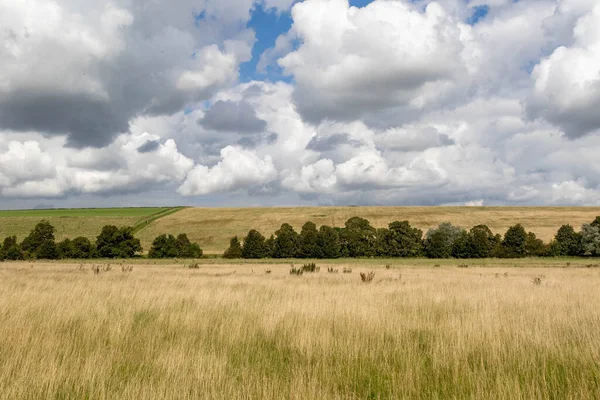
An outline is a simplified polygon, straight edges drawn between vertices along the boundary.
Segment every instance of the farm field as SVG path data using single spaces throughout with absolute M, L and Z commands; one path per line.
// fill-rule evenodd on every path
M 190 269 L 179 263 L 145 264 L 139 259 L 131 272 L 122 272 L 120 264 L 113 264 L 111 270 L 93 274 L 91 264 L 24 262 L 0 264 L 0 392 L 4 398 L 36 398 L 163 399 L 198 398 L 222 399 L 245 398 L 257 399 L 448 398 L 523 399 L 542 398 L 599 398 L 600 390 L 600 268 L 581 268 L 583 260 L 555 260 L 553 264 L 532 264 L 532 260 L 477 260 L 486 266 L 457 267 L 454 260 L 396 260 L 389 270 L 382 266 L 385 260 L 342 260 L 322 266 L 320 272 L 291 277 L 288 264 L 226 264 L 204 259 L 198 269 Z M 372 283 L 361 283 L 359 272 L 376 272 Z M 352 268 L 352 273 L 344 274 L 342 268 Z M 338 273 L 327 273 L 327 268 L 338 269 Z
M 177 211 L 182 208 L 158 207 L 154 208 L 111 208 L 101 209 L 97 208 L 85 209 L 59 209 L 37 210 L 0 210 L 0 238 L 15 234 L 19 241 L 26 237 L 34 226 L 43 219 L 48 220 L 56 229 L 56 240 L 60 241 L 66 238 L 74 238 L 78 236 L 84 236 L 91 240 L 95 239 L 104 225 L 129 226 L 137 226 L 141 228 L 146 225 L 145 221 L 164 216 Z
M 577 230 L 585 223 L 589 223 L 600 214 L 600 207 L 292 207 L 288 208 L 187 208 L 151 223 L 138 234 L 143 243 L 151 243 L 153 238 L 163 233 L 187 233 L 190 240 L 198 242 L 206 254 L 222 254 L 227 247 L 232 236 L 244 237 L 250 229 L 257 229 L 267 237 L 273 233 L 285 222 L 290 223 L 298 232 L 307 220 L 319 225 L 341 226 L 351 217 L 358 216 L 368 219 L 374 227 L 381 228 L 396 220 L 408 220 L 413 225 L 425 231 L 446 221 L 468 229 L 479 224 L 487 224 L 494 233 L 503 234 L 509 226 L 520 223 L 546 242 L 552 239 L 559 227 L 564 224 L 572 224 Z

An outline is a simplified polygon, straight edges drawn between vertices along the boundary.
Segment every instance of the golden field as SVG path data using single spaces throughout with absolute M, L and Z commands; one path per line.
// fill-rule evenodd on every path
M 578 231 L 582 224 L 592 222 L 596 216 L 600 215 L 600 207 L 291 207 L 287 208 L 187 208 L 155 221 L 138 233 L 145 249 L 149 248 L 153 238 L 163 233 L 187 233 L 191 240 L 198 242 L 207 254 L 221 254 L 228 246 L 230 238 L 236 235 L 242 238 L 251 229 L 257 229 L 267 237 L 273 233 L 285 222 L 289 223 L 299 232 L 305 221 L 311 221 L 318 225 L 343 226 L 346 220 L 355 216 L 367 218 L 375 228 L 385 227 L 395 220 L 408 220 L 414 225 L 425 231 L 446 221 L 468 229 L 479 224 L 486 224 L 496 233 L 503 234 L 509 226 L 520 223 L 546 242 L 553 238 L 559 227 L 564 224 L 572 224 Z
M 583 268 L 585 260 L 553 261 L 542 267 L 543 260 L 481 260 L 467 268 L 457 268 L 458 261 L 439 261 L 440 267 L 427 260 L 394 260 L 390 269 L 383 268 L 385 261 L 337 260 L 337 264 L 323 264 L 320 273 L 289 276 L 287 264 L 219 264 L 211 260 L 197 268 L 137 260 L 131 272 L 122 272 L 120 263 L 96 275 L 91 271 L 92 263 L 0 263 L 0 398 L 13 399 L 199 399 L 370 399 L 407 398 L 435 399 L 458 398 L 487 399 L 599 399 L 600 393 L 600 267 Z M 358 273 L 375 270 L 374 282 L 361 284 Z M 344 266 L 354 269 L 351 274 L 342 274 Z M 329 266 L 340 270 L 338 274 L 326 272 Z

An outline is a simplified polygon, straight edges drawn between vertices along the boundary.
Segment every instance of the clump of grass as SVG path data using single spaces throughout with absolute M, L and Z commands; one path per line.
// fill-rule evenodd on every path
M 189 269 L 198 269 L 200 268 L 200 264 L 197 262 L 192 262 L 192 263 L 185 265 L 184 266 Z
M 467 264 L 462 264 L 458 265 L 458 268 L 467 268 L 470 266 Z
M 106 264 L 103 268 L 104 271 L 107 272 L 112 270 L 112 268 L 111 264 Z
M 348 267 L 346 269 L 346 266 L 343 270 L 344 275 L 345 274 L 349 274 L 352 273 L 352 268 Z
M 78 265 L 78 271 L 86 272 L 87 271 L 87 267 L 82 263 Z
M 302 268 L 303 272 L 315 273 L 320 271 L 320 267 L 318 266 L 314 263 L 307 263 L 309 264 L 304 264 Z
M 92 270 L 96 276 L 97 275 L 100 274 L 101 268 L 101 266 L 99 265 L 93 265 L 92 268 Z
M 375 276 L 375 272 L 373 271 L 372 271 L 368 273 L 360 273 L 361 281 L 364 283 L 368 283 L 372 282 Z
M 391 265 L 390 264 L 386 264 L 385 268 L 389 270 L 390 268 L 391 270 Z
M 270 269 L 266 269 L 265 271 L 265 275 L 266 273 L 267 275 L 272 273 L 272 270 Z
M 338 273 L 339 271 L 339 270 L 332 267 L 328 267 L 328 270 L 327 268 L 328 273 Z
M 300 276 L 303 274 L 304 270 L 303 268 L 296 268 L 292 263 L 292 265 L 289 272 L 291 276 L 292 275 Z
M 133 265 L 121 265 L 121 268 L 122 272 L 132 272 L 133 270 Z
M 434 264 L 433 268 L 434 267 L 435 268 L 439 268 L 442 266 L 439 264 Z
M 538 286 L 542 284 L 545 277 L 544 275 L 539 275 L 532 278 L 532 282 L 533 284 Z

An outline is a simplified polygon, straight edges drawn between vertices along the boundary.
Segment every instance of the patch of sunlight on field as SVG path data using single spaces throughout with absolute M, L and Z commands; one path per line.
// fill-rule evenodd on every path
M 354 262 L 352 274 L 330 273 L 323 267 L 319 273 L 289 276 L 288 265 L 256 264 L 201 265 L 198 270 L 176 265 L 133 265 L 133 272 L 122 272 L 118 263 L 109 271 L 95 275 L 87 263 L 0 263 L 0 393 L 6 398 L 113 398 L 160 399 L 201 398 L 219 399 L 446 398 L 510 399 L 557 398 L 598 398 L 600 394 L 600 268 L 543 268 L 496 266 L 460 268 L 453 266 L 422 266 L 385 268 Z M 360 282 L 359 273 L 374 270 L 376 279 L 368 285 Z
M 386 227 L 391 222 L 405 220 L 425 231 L 446 221 L 468 229 L 479 224 L 486 224 L 496 233 L 503 234 L 509 226 L 519 223 L 545 241 L 552 239 L 559 227 L 564 224 L 571 224 L 578 230 L 582 224 L 592 222 L 600 213 L 600 207 L 291 207 L 287 208 L 188 208 L 153 222 L 138 235 L 144 243 L 150 243 L 153 238 L 163 233 L 187 233 L 191 240 L 199 243 L 206 254 L 222 254 L 228 246 L 230 238 L 236 235 L 243 238 L 250 229 L 257 229 L 267 237 L 273 233 L 285 222 L 289 223 L 299 232 L 305 221 L 311 221 L 318 225 L 343 226 L 346 220 L 355 216 L 367 218 L 375 228 Z

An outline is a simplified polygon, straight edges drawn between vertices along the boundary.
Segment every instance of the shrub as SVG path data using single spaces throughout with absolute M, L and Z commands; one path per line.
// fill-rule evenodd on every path
M 302 268 L 303 272 L 315 273 L 320 271 L 320 267 L 319 267 L 314 263 L 307 263 L 309 264 L 304 264 Z
M 43 242 L 37 249 L 36 254 L 37 259 L 57 260 L 60 256 L 56 243 L 52 240 L 48 239 Z
M 24 254 L 19 244 L 18 244 L 16 236 L 9 236 L 4 239 L 3 244 L 0 251 L 0 260 L 13 260 L 11 261 L 20 260 L 24 260 Z
M 365 273 L 360 272 L 361 281 L 364 283 L 368 283 L 372 282 L 375 276 L 375 272 L 373 271 L 370 272 L 365 274 Z

